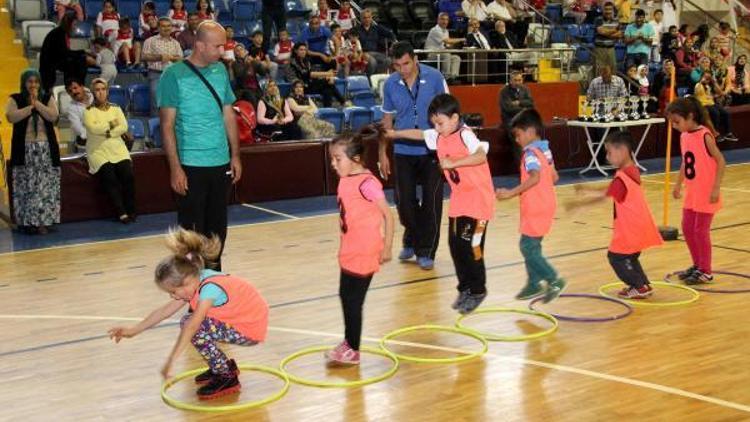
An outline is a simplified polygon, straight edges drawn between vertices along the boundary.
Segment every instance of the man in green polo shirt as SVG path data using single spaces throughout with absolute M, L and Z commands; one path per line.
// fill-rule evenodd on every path
M 223 247 L 227 231 L 227 198 L 229 182 L 235 183 L 240 179 L 242 170 L 239 154 L 237 127 L 232 104 L 235 100 L 226 69 L 220 61 L 226 39 L 226 32 L 217 22 L 205 21 L 199 25 L 192 54 L 184 61 L 174 64 L 165 69 L 159 82 L 157 94 L 164 148 L 169 160 L 171 187 L 178 195 L 178 222 L 180 226 L 209 236 L 216 235 L 221 239 Z M 216 97 L 196 72 L 200 73 L 215 91 Z M 220 257 L 215 267 L 221 268 Z

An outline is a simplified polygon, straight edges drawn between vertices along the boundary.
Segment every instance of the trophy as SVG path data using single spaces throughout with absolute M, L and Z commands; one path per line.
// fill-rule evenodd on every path
M 589 120 L 593 122 L 598 122 L 602 120 L 603 116 L 600 112 L 600 107 L 602 104 L 602 100 L 599 99 L 595 99 L 591 101 L 592 113 L 589 117 Z
M 630 109 L 631 109 L 630 118 L 632 120 L 638 120 L 641 118 L 640 114 L 638 110 L 639 106 L 639 97 L 635 96 L 631 96 L 629 97 Z
M 627 111 L 628 97 L 619 97 L 615 99 L 617 106 L 617 111 L 619 112 L 616 117 L 616 120 L 622 122 L 627 121 L 629 118 Z
M 583 121 L 585 122 L 589 120 L 589 101 L 586 97 L 586 99 L 584 99 L 581 107 L 581 112 L 578 118 L 579 121 Z
M 647 95 L 639 97 L 642 104 L 643 111 L 641 115 L 642 119 L 648 119 L 651 117 L 650 116 L 647 110 L 648 104 L 650 97 Z
M 615 118 L 614 114 L 615 100 L 614 98 L 609 97 L 604 99 L 604 110 L 603 123 L 609 123 L 613 122 Z

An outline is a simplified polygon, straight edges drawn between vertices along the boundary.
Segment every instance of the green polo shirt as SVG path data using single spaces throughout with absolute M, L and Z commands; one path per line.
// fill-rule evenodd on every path
M 177 141 L 177 150 L 181 164 L 186 166 L 209 167 L 226 165 L 230 159 L 228 141 L 222 111 L 211 93 L 201 80 L 183 61 L 167 67 L 160 78 L 157 91 L 157 103 L 160 108 L 176 108 L 175 134 Z M 198 69 L 213 87 L 224 105 L 231 105 L 235 99 L 224 64 L 215 63 Z

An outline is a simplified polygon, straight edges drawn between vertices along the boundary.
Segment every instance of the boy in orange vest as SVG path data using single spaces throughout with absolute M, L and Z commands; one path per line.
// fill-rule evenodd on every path
M 617 131 L 609 135 L 605 142 L 608 160 L 617 170 L 615 176 L 606 190 L 599 188 L 576 185 L 576 192 L 596 192 L 595 196 L 565 204 L 568 210 L 585 205 L 600 202 L 611 196 L 614 203 L 614 224 L 613 234 L 608 253 L 608 259 L 617 276 L 627 285 L 622 291 L 618 292 L 618 296 L 625 299 L 645 299 L 652 295 L 653 290 L 639 260 L 640 252 L 647 248 L 661 245 L 663 242 L 652 215 L 641 186 L 640 173 L 632 158 L 634 142 L 630 133 L 626 131 Z
M 542 118 L 535 109 L 525 109 L 512 120 L 510 125 L 513 137 L 523 149 L 520 171 L 521 177 L 521 184 L 512 189 L 497 189 L 496 194 L 498 201 L 520 196 L 520 229 L 521 235 L 520 248 L 525 260 L 528 277 L 527 284 L 515 297 L 519 300 L 525 300 L 544 295 L 543 303 L 548 303 L 558 297 L 566 286 L 566 281 L 559 277 L 556 271 L 542 254 L 542 239 L 551 229 L 557 203 L 554 185 L 559 180 L 548 141 L 540 138 L 543 128 Z M 543 286 L 541 281 L 547 281 Z

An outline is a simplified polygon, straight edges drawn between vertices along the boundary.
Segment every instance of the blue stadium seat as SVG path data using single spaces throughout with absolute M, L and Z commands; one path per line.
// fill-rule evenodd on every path
M 616 44 L 615 47 L 615 58 L 617 63 L 622 63 L 624 66 L 624 62 L 626 57 L 627 48 L 625 44 Z
M 185 9 L 188 13 L 197 10 L 197 0 L 185 0 L 184 3 L 184 7 Z
M 78 22 L 74 25 L 74 29 L 71 35 L 72 38 L 82 38 L 87 39 L 92 38 L 93 30 L 92 31 L 93 25 L 89 22 L 85 21 L 83 22 Z
M 375 94 L 370 91 L 361 91 L 352 95 L 352 102 L 355 106 L 369 108 L 378 104 L 376 102 Z
M 168 0 L 156 0 L 155 3 L 157 16 L 167 16 L 170 8 L 170 3 L 172 3 Z
M 257 2 L 250 1 L 244 0 L 238 0 L 233 3 L 232 8 L 232 12 L 235 22 L 241 22 L 244 24 L 257 19 L 258 15 L 257 6 Z
M 581 39 L 582 37 L 581 28 L 576 24 L 570 24 L 566 26 L 568 36 L 571 41 L 577 41 Z
M 680 97 L 684 97 L 688 95 L 690 91 L 688 87 L 678 87 L 676 91 L 677 96 Z
M 333 108 L 319 108 L 316 117 L 322 120 L 329 122 L 333 124 L 335 128 L 337 133 L 341 132 L 344 126 L 345 116 L 343 112 L 337 109 Z
M 306 8 L 304 4 L 299 0 L 288 0 L 285 2 L 286 12 L 286 17 L 305 17 L 309 15 L 311 11 L 310 9 Z
M 577 45 L 575 53 L 575 59 L 577 63 L 582 64 L 591 64 L 592 60 L 592 56 L 591 52 L 594 48 L 593 45 Z
M 346 96 L 347 86 L 347 80 L 342 78 L 336 77 L 335 82 L 335 86 L 337 90 L 340 94 L 342 96 Z
M 128 91 L 132 113 L 142 115 L 149 115 L 151 112 L 151 106 L 150 89 L 148 85 L 144 84 L 133 84 L 128 87 Z
M 140 1 L 136 0 L 121 0 L 116 3 L 117 5 L 118 11 L 121 17 L 129 17 L 134 27 L 137 26 L 138 19 L 141 9 L 141 5 Z
M 568 39 L 568 33 L 565 27 L 558 26 L 554 26 L 551 31 L 551 43 L 567 43 Z
M 364 126 L 365 126 L 373 122 L 373 112 L 369 108 L 359 107 L 348 107 L 344 109 L 345 118 L 348 125 L 352 130 L 357 130 Z
M 562 16 L 562 4 L 547 4 L 544 13 L 552 22 L 556 23 L 560 23 Z
M 382 109 L 382 106 L 378 105 L 376 105 L 371 107 L 371 111 L 373 112 L 373 122 L 379 122 L 382 120 L 384 113 Z
M 277 82 L 277 85 L 279 89 L 280 95 L 283 97 L 288 97 L 290 94 L 292 85 L 290 84 L 292 83 L 284 82 Z
M 590 24 L 584 24 L 580 26 L 580 34 L 583 41 L 587 43 L 593 43 L 595 38 L 596 31 L 594 25 Z
M 128 130 L 133 136 L 136 140 L 144 140 L 146 137 L 146 133 L 145 126 L 142 120 L 138 119 L 128 119 Z
M 127 113 L 128 107 L 128 99 L 127 92 L 125 88 L 118 85 L 113 85 L 109 87 L 109 102 L 116 104 L 122 109 L 124 113 Z
M 97 19 L 98 13 L 102 11 L 103 5 L 103 0 L 86 0 L 83 6 L 86 17 L 86 19 L 90 21 L 94 21 Z
M 366 76 L 354 75 L 356 76 L 349 76 L 347 79 L 347 90 L 350 96 L 360 92 L 371 92 L 369 80 Z
M 160 148 L 162 147 L 162 141 L 160 129 L 160 121 L 158 117 L 155 117 L 148 120 L 149 133 L 149 137 L 151 142 L 155 147 Z

